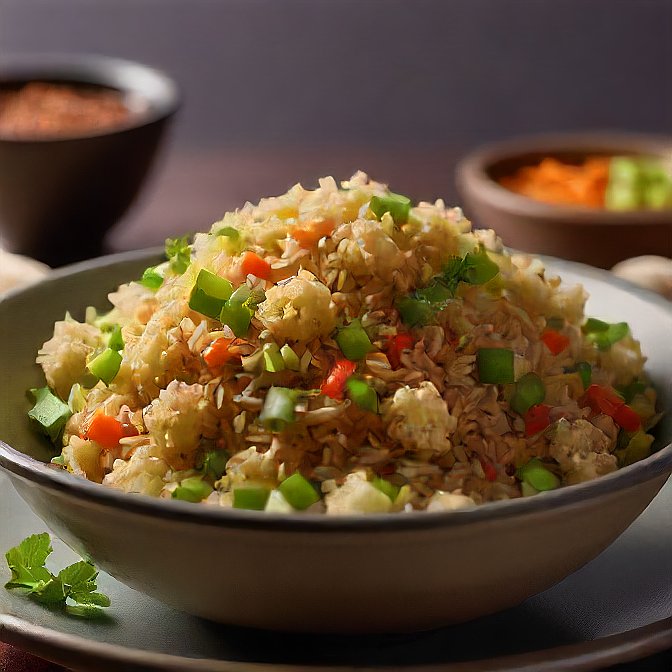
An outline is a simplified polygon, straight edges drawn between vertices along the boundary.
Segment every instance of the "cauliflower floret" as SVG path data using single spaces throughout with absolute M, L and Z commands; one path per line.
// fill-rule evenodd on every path
M 447 405 L 431 382 L 423 381 L 417 388 L 403 387 L 396 391 L 392 400 L 384 411 L 384 419 L 389 437 L 399 441 L 407 450 L 424 450 L 428 449 L 439 452 L 451 449 L 450 436 L 457 428 L 457 419 L 450 414 Z
M 172 381 L 146 409 L 144 419 L 147 428 L 155 444 L 153 455 L 164 459 L 175 469 L 187 468 L 190 463 L 190 456 L 198 447 L 204 425 L 204 413 L 207 407 L 203 387 L 199 384 L 189 385 L 180 381 Z
M 262 323 L 280 340 L 294 340 L 306 342 L 318 337 L 327 338 L 336 326 L 336 306 L 331 300 L 331 294 L 328 288 L 316 279 L 312 273 L 303 270 L 283 284 L 276 285 L 267 291 L 265 301 L 259 305 L 258 316 Z
M 437 491 L 431 498 L 427 508 L 428 512 L 449 511 L 473 507 L 477 505 L 471 497 L 458 493 L 452 493 Z
M 275 459 L 275 451 L 273 447 L 264 453 L 258 452 L 255 445 L 232 456 L 228 461 L 226 467 L 226 475 L 223 480 L 226 489 L 231 489 L 245 481 L 265 482 L 272 481 L 274 486 L 277 480 L 278 468 Z
M 139 448 L 128 461 L 119 459 L 114 462 L 112 472 L 103 478 L 103 484 L 128 493 L 136 493 L 154 496 L 159 496 L 165 484 L 164 480 L 169 468 L 167 463 L 162 459 L 149 455 L 150 446 Z
M 80 323 L 70 318 L 55 323 L 54 334 L 52 338 L 45 343 L 39 351 L 36 362 L 42 366 L 49 386 L 63 399 L 67 399 L 68 395 L 73 384 L 79 380 L 86 372 L 87 359 L 101 343 L 100 330 L 86 323 Z
M 101 462 L 101 446 L 93 441 L 81 439 L 77 436 L 71 436 L 68 444 L 63 449 L 62 454 L 66 465 L 69 471 L 75 475 L 99 483 L 103 480 L 104 472 Z
M 342 486 L 328 493 L 325 498 L 326 512 L 330 515 L 344 515 L 362 513 L 388 513 L 392 508 L 392 503 L 389 497 L 369 483 L 364 472 L 359 471 L 349 474 Z
M 615 343 L 607 350 L 599 351 L 598 358 L 600 368 L 611 373 L 613 377 L 613 385 L 624 385 L 637 378 L 641 375 L 646 359 L 642 354 L 640 343 L 636 341 L 629 335 Z
M 613 441 L 597 427 L 586 420 L 580 419 L 571 423 L 564 419 L 560 419 L 549 447 L 549 453 L 559 464 L 565 484 L 570 485 L 594 479 L 617 469 L 617 461 L 615 456 L 610 454 L 609 450 L 613 448 Z

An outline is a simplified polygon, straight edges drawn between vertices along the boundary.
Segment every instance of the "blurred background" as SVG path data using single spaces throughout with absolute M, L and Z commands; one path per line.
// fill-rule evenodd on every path
M 359 167 L 415 198 L 442 197 L 455 203 L 454 166 L 465 153 L 484 142 L 528 133 L 599 128 L 668 133 L 672 126 L 672 2 L 666 0 L 192 0 L 0 0 L 0 53 L 83 52 L 120 56 L 160 67 L 177 80 L 185 100 L 147 189 L 108 239 L 108 248 L 116 250 L 160 243 L 166 235 L 204 228 L 227 209 L 264 194 L 280 193 L 299 179 L 308 187 L 321 175 L 332 174 L 343 180 Z

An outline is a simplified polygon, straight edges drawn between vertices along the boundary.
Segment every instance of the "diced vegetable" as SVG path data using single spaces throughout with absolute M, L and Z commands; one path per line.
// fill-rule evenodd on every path
M 626 404 L 629 404 L 633 400 L 636 395 L 641 394 L 645 392 L 647 385 L 643 382 L 638 380 L 634 380 L 626 386 L 619 387 L 618 390 L 619 394 L 621 394 Z
M 334 220 L 329 219 L 321 219 L 310 222 L 298 224 L 290 230 L 290 234 L 299 244 L 302 248 L 310 248 L 316 245 L 321 238 L 328 236 L 332 233 L 335 226 Z
M 515 387 L 515 391 L 510 403 L 511 408 L 518 413 L 523 415 L 533 406 L 542 403 L 545 397 L 545 387 L 543 381 L 536 373 L 530 372 L 521 377 L 516 383 Z
M 235 227 L 225 226 L 216 231 L 215 234 L 217 236 L 224 236 L 228 238 L 233 242 L 237 242 L 240 238 L 240 233 Z
M 358 361 L 364 358 L 368 352 L 372 350 L 373 346 L 359 319 L 355 319 L 348 325 L 338 330 L 335 339 L 345 357 L 352 361 Z
M 115 418 L 98 411 L 94 415 L 83 437 L 94 441 L 104 448 L 108 449 L 112 449 L 117 447 L 120 441 L 125 435 L 124 429 L 121 422 Z
M 495 466 L 489 461 L 483 458 L 479 458 L 480 463 L 487 481 L 494 482 L 497 480 L 497 471 Z
M 389 362 L 393 369 L 398 369 L 401 364 L 401 355 L 404 350 L 408 350 L 414 347 L 415 341 L 411 334 L 407 333 L 401 333 L 391 337 L 390 337 L 387 344 L 386 353 Z
M 580 375 L 584 390 L 590 386 L 592 379 L 592 366 L 588 362 L 582 361 L 576 364 L 575 367 L 576 372 Z
M 533 436 L 550 426 L 550 406 L 543 403 L 530 407 L 524 416 L 525 426 L 525 432 L 526 436 Z
M 230 351 L 230 346 L 235 339 L 221 337 L 214 340 L 210 345 L 203 353 L 203 358 L 207 366 L 212 369 L 222 366 L 238 356 Z
M 385 479 L 381 477 L 376 476 L 371 480 L 371 485 L 388 496 L 393 503 L 395 501 L 400 490 L 399 486 L 396 485 Z
M 214 319 L 218 319 L 222 310 L 233 291 L 233 286 L 227 279 L 214 274 L 205 269 L 200 269 L 197 279 L 190 296 L 189 305 L 191 309 Z
M 505 384 L 514 382 L 514 354 L 512 350 L 505 348 L 482 348 L 477 351 L 477 365 L 480 383 L 489 384 Z
M 642 431 L 638 431 L 630 436 L 625 447 L 615 450 L 614 453 L 616 455 L 620 467 L 624 467 L 644 459 L 650 455 L 653 436 L 647 434 Z
M 291 347 L 287 343 L 280 348 L 280 354 L 283 360 L 285 367 L 290 370 L 296 371 L 300 371 L 301 366 L 299 358 Z
M 122 359 L 121 353 L 108 347 L 102 352 L 90 361 L 87 365 L 88 370 L 97 378 L 109 386 L 116 376 L 121 365 Z
M 378 413 L 378 397 L 376 392 L 365 380 L 352 376 L 346 382 L 346 386 L 350 399 L 360 408 L 374 413 Z
M 116 324 L 113 329 L 110 335 L 108 342 L 108 347 L 114 350 L 119 351 L 123 350 L 124 344 L 120 325 Z
M 168 238 L 165 242 L 165 252 L 169 261 L 169 265 L 172 271 L 179 275 L 183 274 L 189 266 L 191 258 L 191 249 L 189 243 L 189 236 L 184 236 L 176 239 Z
M 296 419 L 295 408 L 296 399 L 301 392 L 287 388 L 273 386 L 267 392 L 263 407 L 258 419 L 270 432 L 280 432 L 284 430 L 288 424 L 294 423 Z
M 224 304 L 219 315 L 219 320 L 230 328 L 237 337 L 245 337 L 248 332 L 253 312 L 241 302 L 236 302 L 228 299 Z
M 179 486 L 172 492 L 172 497 L 179 500 L 197 503 L 208 497 L 213 491 L 213 487 L 199 476 L 194 476 L 182 480 Z
M 138 283 L 154 291 L 158 290 L 163 283 L 164 279 L 163 274 L 159 272 L 158 267 L 155 266 L 146 268 L 141 278 Z
M 210 477 L 214 480 L 217 480 L 222 477 L 225 472 L 229 456 L 227 451 L 217 450 L 208 452 L 204 455 L 202 468 L 204 475 Z
M 72 413 L 68 405 L 52 393 L 48 387 L 36 389 L 31 389 L 30 394 L 35 404 L 28 413 L 29 418 L 33 421 L 40 431 L 48 436 L 52 442 L 56 443 Z
M 403 323 L 411 327 L 428 325 L 433 321 L 435 312 L 432 304 L 427 301 L 410 297 L 401 297 L 394 302 Z
M 589 406 L 594 413 L 602 413 L 609 416 L 621 427 L 627 431 L 634 432 L 641 428 L 641 420 L 638 414 L 633 409 L 626 405 L 622 397 L 616 393 L 616 391 L 609 387 L 591 384 L 578 402 L 581 407 Z
M 346 359 L 341 359 L 336 361 L 325 381 L 320 388 L 321 393 L 335 400 L 343 400 L 346 381 L 354 372 L 357 364 Z
M 523 482 L 528 484 L 538 491 L 548 491 L 558 488 L 561 484 L 560 480 L 553 472 L 546 468 L 539 458 L 534 458 L 522 466 L 517 469 L 517 477 Z
M 86 396 L 84 392 L 84 388 L 78 383 L 74 383 L 71 388 L 68 399 L 68 406 L 73 413 L 77 413 L 83 410 L 86 404 Z
M 274 373 L 282 371 L 285 369 L 285 363 L 277 344 L 273 343 L 268 343 L 263 346 L 264 370 Z
M 249 487 L 244 487 L 234 488 L 233 493 L 233 508 L 263 511 L 269 498 L 271 490 L 267 488 L 259 487 Z
M 479 285 L 484 284 L 494 278 L 499 272 L 499 267 L 495 262 L 490 259 L 486 250 L 481 246 L 477 251 L 467 253 L 464 259 L 460 275 L 461 280 L 470 284 Z
M 304 510 L 320 500 L 320 496 L 310 482 L 298 472 L 296 472 L 279 484 L 278 489 L 285 499 L 294 509 L 300 510 Z
M 387 196 L 372 196 L 369 207 L 376 217 L 380 220 L 386 212 L 389 212 L 396 224 L 404 224 L 408 219 L 411 206 L 411 201 L 408 197 L 398 194 L 390 192 Z
M 585 323 L 582 328 L 587 340 L 593 343 L 601 350 L 606 350 L 629 334 L 629 325 L 625 322 L 610 324 L 594 318 L 589 318 Z
M 272 270 L 270 264 L 254 252 L 250 251 L 246 251 L 243 256 L 241 267 L 243 274 L 248 275 L 252 275 L 258 278 L 266 280 L 270 277 Z
M 552 354 L 556 356 L 566 350 L 570 343 L 569 337 L 555 330 L 547 329 L 541 334 L 541 340 Z

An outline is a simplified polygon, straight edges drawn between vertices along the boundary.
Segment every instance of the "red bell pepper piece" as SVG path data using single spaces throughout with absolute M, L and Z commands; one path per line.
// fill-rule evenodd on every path
M 578 402 L 580 406 L 589 406 L 595 414 L 604 414 L 609 416 L 621 427 L 626 431 L 631 432 L 637 431 L 641 426 L 641 420 L 638 414 L 630 407 L 626 405 L 624 400 L 611 388 L 594 384 L 589 386 L 584 395 L 580 398 Z
M 243 256 L 241 267 L 242 272 L 246 276 L 250 274 L 255 276 L 258 278 L 266 280 L 270 277 L 272 270 L 270 264 L 255 253 L 251 251 L 246 251 Z
M 529 437 L 537 434 L 547 428 L 550 424 L 550 414 L 551 406 L 544 404 L 538 404 L 531 407 L 523 416 L 525 423 L 525 434 Z
M 355 371 L 357 364 L 344 358 L 336 361 L 329 374 L 322 384 L 320 389 L 321 393 L 335 400 L 342 400 L 344 396 L 345 385 L 346 381 Z
M 400 358 L 403 350 L 410 349 L 414 347 L 414 339 L 409 333 L 401 333 L 394 336 L 389 337 L 386 349 L 386 355 L 393 369 L 398 369 L 401 364 Z
M 555 330 L 547 329 L 541 335 L 541 339 L 551 353 L 556 356 L 565 350 L 569 346 L 570 342 L 569 337 Z

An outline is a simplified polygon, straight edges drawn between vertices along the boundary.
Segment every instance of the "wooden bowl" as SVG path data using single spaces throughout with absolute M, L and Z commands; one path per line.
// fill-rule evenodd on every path
M 523 166 L 535 164 L 547 156 L 570 162 L 577 162 L 589 155 L 644 155 L 669 158 L 672 153 L 672 138 L 620 133 L 591 133 L 546 135 L 511 140 L 482 147 L 465 158 L 457 168 L 457 186 L 463 200 L 465 213 L 477 227 L 494 228 L 507 246 L 520 250 L 559 257 L 607 268 L 626 258 L 647 254 L 672 257 L 672 209 L 659 211 L 613 211 L 584 207 L 548 204 L 515 193 L 498 184 L 498 178 L 511 174 Z

